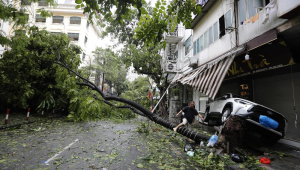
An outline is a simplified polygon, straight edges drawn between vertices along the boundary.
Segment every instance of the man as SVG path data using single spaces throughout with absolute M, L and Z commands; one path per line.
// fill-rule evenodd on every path
M 184 112 L 184 114 L 183 118 L 182 123 L 181 123 L 177 126 L 174 128 L 172 129 L 176 132 L 178 128 L 187 124 L 187 122 L 192 125 L 193 125 L 194 119 L 195 121 L 195 116 L 198 115 L 202 120 L 204 123 L 204 120 L 200 114 L 199 115 L 195 108 L 195 102 L 193 101 L 191 101 L 189 106 L 186 107 L 182 110 L 176 114 L 176 118 L 177 117 L 183 112 Z

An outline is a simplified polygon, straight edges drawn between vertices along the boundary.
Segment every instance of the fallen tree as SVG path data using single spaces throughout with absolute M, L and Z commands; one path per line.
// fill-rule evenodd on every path
M 84 86 L 88 87 L 92 90 L 97 92 L 103 98 L 102 100 L 107 104 L 113 107 L 122 108 L 127 108 L 132 110 L 136 113 L 147 117 L 152 121 L 165 127 L 171 129 L 169 130 L 173 130 L 173 128 L 177 126 L 177 125 L 170 122 L 160 117 L 141 105 L 133 101 L 118 96 L 110 95 L 105 95 L 102 90 L 101 90 L 92 82 L 86 78 L 85 78 L 79 73 L 77 71 L 70 68 L 69 65 L 72 65 L 72 63 L 67 63 L 61 60 L 63 59 L 60 57 L 60 53 L 54 41 L 54 47 L 56 48 L 57 56 L 56 60 L 44 60 L 44 62 L 50 62 L 61 66 L 68 70 L 68 71 L 70 75 L 74 74 L 77 78 L 77 80 L 76 84 L 80 86 Z M 195 132 L 183 127 L 179 127 L 177 131 L 179 133 L 197 142 L 199 142 L 202 140 L 208 140 L 209 138 L 208 136 L 200 134 L 197 132 Z M 123 103 L 128 105 L 120 106 L 116 106 L 109 101 L 115 101 Z M 95 94 L 93 97 L 100 100 Z
M 128 108 L 132 110 L 136 113 L 147 117 L 154 122 L 172 130 L 173 130 L 173 128 L 177 126 L 177 125 L 170 122 L 152 113 L 151 111 L 137 103 L 128 99 L 117 96 L 109 95 L 105 95 L 102 90 L 101 90 L 92 82 L 85 78 L 77 72 L 76 71 L 69 68 L 68 65 L 60 60 L 60 54 L 58 50 L 58 57 L 56 61 L 44 61 L 47 62 L 51 62 L 59 65 L 67 69 L 70 73 L 71 74 L 75 74 L 78 78 L 84 82 L 76 82 L 77 85 L 82 86 L 86 86 L 100 94 L 103 99 L 105 103 L 111 106 L 119 108 Z M 199 132 L 194 132 L 183 127 L 181 127 L 176 131 L 179 133 L 197 142 L 199 142 L 202 140 L 208 140 L 209 138 L 208 136 L 197 133 Z M 113 105 L 110 101 L 117 101 L 128 105 L 130 106 L 117 106 Z
M 0 78 L 0 82 L 14 90 L 8 90 L 2 89 L 3 94 L 5 92 L 7 97 L 16 96 L 12 98 L 8 98 L 10 102 L 14 103 L 22 99 L 23 102 L 18 105 L 21 108 L 26 108 L 31 105 L 27 101 L 43 93 L 42 103 L 48 103 L 40 108 L 46 107 L 53 108 L 54 102 L 50 103 L 48 99 L 54 99 L 57 107 L 62 98 L 65 100 L 60 103 L 66 103 L 62 107 L 69 110 L 71 115 L 79 121 L 82 120 L 93 119 L 97 116 L 101 106 L 100 101 L 113 107 L 124 109 L 125 108 L 130 109 L 137 114 L 145 116 L 154 122 L 172 130 L 176 125 L 160 117 L 138 103 L 128 99 L 117 96 L 107 95 L 92 82 L 88 78 L 90 74 L 79 69 L 80 59 L 80 48 L 70 44 L 69 40 L 65 34 L 57 35 L 53 35 L 45 30 L 40 30 L 36 27 L 32 27 L 27 33 L 19 36 L 12 39 L 13 44 L 12 49 L 4 53 L 4 57 L 0 61 L 2 77 Z M 195 141 L 208 140 L 207 136 L 189 130 L 182 127 L 178 129 L 179 133 Z M 38 91 L 37 87 L 41 86 L 41 83 L 45 84 L 43 91 Z M 49 81 L 41 81 L 47 74 Z M 36 99 L 35 103 L 41 102 Z M 14 95 L 14 92 L 21 92 Z M 17 87 L 15 82 L 19 83 Z M 60 96 L 56 98 L 57 94 Z

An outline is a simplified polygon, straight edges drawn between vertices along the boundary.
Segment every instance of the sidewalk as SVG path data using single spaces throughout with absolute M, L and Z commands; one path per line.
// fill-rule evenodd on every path
M 263 157 L 266 157 L 272 161 L 269 165 L 261 164 L 260 162 L 260 166 L 268 170 L 299 170 L 300 168 L 300 148 L 277 142 L 275 145 L 271 146 L 260 145 L 258 148 L 247 148 L 244 150 L 252 150 L 252 153 L 257 159 L 258 160 Z M 194 131 L 198 131 L 207 132 L 207 134 L 214 134 L 215 130 L 214 127 L 210 127 L 199 123 L 198 125 L 192 128 Z M 231 170 L 236 170 L 245 169 L 247 168 L 242 168 L 241 164 L 236 164 L 238 165 L 231 165 L 226 167 L 226 169 Z M 259 139 L 254 139 L 252 140 L 257 140 L 256 143 L 260 143 Z

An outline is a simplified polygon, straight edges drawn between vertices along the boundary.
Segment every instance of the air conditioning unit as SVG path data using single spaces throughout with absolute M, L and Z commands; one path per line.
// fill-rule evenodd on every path
M 198 65 L 198 57 L 194 56 L 193 55 L 190 59 L 189 57 L 189 67 L 194 67 Z
M 176 62 L 167 61 L 165 67 L 165 72 L 168 73 L 175 73 L 176 71 Z

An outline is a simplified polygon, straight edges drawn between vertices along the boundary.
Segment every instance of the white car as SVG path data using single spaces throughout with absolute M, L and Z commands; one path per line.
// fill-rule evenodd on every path
M 230 115 L 234 116 L 238 116 L 245 120 L 249 126 L 252 131 L 252 129 L 260 134 L 263 141 L 268 144 L 273 144 L 277 142 L 280 138 L 284 138 L 288 126 L 287 119 L 281 114 L 271 109 L 261 105 L 239 97 L 239 96 L 229 93 L 217 99 L 209 104 L 206 109 L 204 117 L 205 122 L 208 122 L 208 125 L 220 125 L 224 124 Z M 269 128 L 261 124 L 260 123 L 259 119 L 261 115 L 266 116 L 278 122 L 278 125 L 276 129 Z

